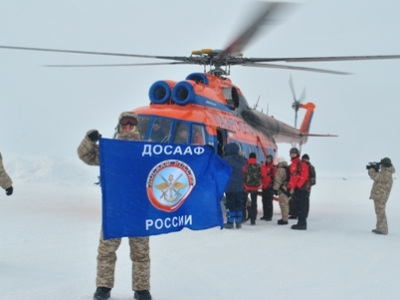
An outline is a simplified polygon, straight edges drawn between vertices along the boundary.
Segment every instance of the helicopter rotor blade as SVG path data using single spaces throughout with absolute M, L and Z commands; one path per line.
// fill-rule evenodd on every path
M 325 57 L 303 57 L 281 58 L 248 58 L 248 62 L 318 62 L 341 61 L 346 61 L 369 60 L 373 60 L 396 59 L 400 59 L 400 55 L 381 55 L 359 56 L 347 56 Z
M 117 56 L 122 57 L 128 57 L 147 58 L 164 59 L 168 60 L 187 61 L 189 57 L 175 56 L 160 56 L 148 55 L 128 54 L 120 53 L 98 52 L 89 51 L 71 50 L 56 49 L 42 48 L 23 47 L 9 46 L 4 46 L 0 45 L 0 49 L 24 50 L 29 51 L 53 52 L 64 53 L 82 54 L 91 55 Z
M 271 68 L 282 69 L 289 69 L 294 70 L 305 71 L 323 73 L 333 74 L 342 75 L 348 75 L 352 73 L 345 72 L 335 71 L 323 69 L 312 68 L 302 67 L 288 66 L 272 64 L 252 63 L 243 63 L 242 66 L 249 67 Z
M 166 63 L 147 63 L 127 64 L 107 64 L 87 65 L 43 65 L 43 67 L 118 67 L 137 66 L 144 66 L 161 65 L 165 65 L 192 64 L 189 62 L 168 62 L 170 63 L 164 62 Z
M 238 36 L 218 55 L 218 59 L 223 59 L 229 56 L 235 56 L 239 54 L 255 37 L 257 35 L 261 33 L 261 29 L 267 29 L 273 27 L 270 25 L 276 25 L 281 18 L 282 13 L 286 12 L 299 5 L 292 3 L 264 2 L 256 2 L 253 6 L 254 11 L 247 19 L 252 20 Z

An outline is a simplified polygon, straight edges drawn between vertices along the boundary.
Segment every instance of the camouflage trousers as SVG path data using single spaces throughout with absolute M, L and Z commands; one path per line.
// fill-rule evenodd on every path
M 150 274 L 149 237 L 139 237 L 137 238 L 129 238 L 130 256 L 132 263 L 132 290 L 136 291 L 141 290 L 150 290 Z M 106 287 L 113 288 L 114 284 L 114 277 L 116 261 L 117 259 L 116 252 L 121 243 L 121 238 L 105 240 L 103 238 L 103 234 L 101 231 L 99 243 L 97 261 L 97 270 L 96 287 Z
M 385 201 L 373 200 L 374 202 L 376 216 L 377 218 L 376 229 L 384 234 L 388 234 L 388 229 L 387 220 L 385 212 L 386 204 L 387 200 Z
M 284 221 L 288 221 L 289 213 L 289 198 L 286 194 L 281 191 L 279 191 L 279 203 L 281 211 L 282 216 L 282 220 Z

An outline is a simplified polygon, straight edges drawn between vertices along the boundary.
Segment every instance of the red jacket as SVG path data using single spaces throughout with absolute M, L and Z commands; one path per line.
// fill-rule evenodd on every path
M 289 166 L 290 178 L 287 188 L 289 189 L 287 190 L 292 190 L 296 188 L 301 189 L 307 189 L 309 176 L 309 168 L 307 164 L 303 161 L 300 160 L 300 156 L 295 158 L 291 160 L 291 165 Z
M 272 182 L 273 179 L 276 173 L 276 169 L 272 161 L 271 163 L 270 163 L 266 165 L 265 164 L 261 166 L 262 182 L 262 188 L 265 189 L 269 188 L 271 186 Z

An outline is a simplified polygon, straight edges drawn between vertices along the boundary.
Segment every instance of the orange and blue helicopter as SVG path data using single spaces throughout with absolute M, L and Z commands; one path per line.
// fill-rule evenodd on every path
M 295 126 L 291 126 L 257 110 L 251 108 L 241 90 L 228 78 L 231 66 L 286 69 L 344 75 L 348 73 L 329 70 L 270 63 L 275 62 L 313 62 L 392 59 L 399 59 L 400 55 L 350 56 L 323 57 L 261 58 L 249 58 L 243 56 L 242 51 L 259 33 L 296 5 L 290 3 L 268 2 L 258 2 L 255 15 L 247 16 L 249 23 L 223 50 L 204 49 L 192 52 L 191 56 L 159 56 L 55 49 L 20 47 L 0 45 L 0 49 L 57 52 L 62 53 L 160 59 L 170 62 L 96 65 L 52 65 L 48 67 L 93 67 L 118 66 L 175 65 L 191 64 L 204 66 L 204 72 L 190 74 L 180 81 L 166 80 L 156 81 L 149 89 L 150 105 L 133 110 L 138 116 L 140 131 L 143 139 L 161 143 L 180 143 L 208 145 L 217 153 L 222 156 L 224 147 L 227 143 L 237 143 L 243 153 L 247 156 L 254 151 L 257 155 L 258 161 L 265 161 L 267 154 L 277 158 L 277 143 L 289 143 L 300 146 L 306 143 L 309 136 L 318 136 L 333 137 L 328 134 L 309 134 L 310 126 L 316 106 L 312 103 L 301 103 L 304 98 L 296 99 L 292 82 L 290 82 L 294 98 L 293 107 L 295 111 Z M 306 110 L 301 126 L 297 129 L 297 112 L 301 108 Z

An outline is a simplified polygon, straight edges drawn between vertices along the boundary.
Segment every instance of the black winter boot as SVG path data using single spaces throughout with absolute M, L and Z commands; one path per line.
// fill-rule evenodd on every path
M 287 225 L 288 223 L 288 221 L 285 221 L 281 219 L 277 221 L 277 224 L 280 225 Z
M 295 224 L 296 225 L 292 225 L 291 229 L 300 230 L 305 230 L 307 229 L 307 225 L 303 225 Z
M 134 299 L 141 300 L 151 300 L 152 298 L 152 297 L 149 291 L 147 290 L 142 290 L 138 291 L 135 291 L 134 294 Z
M 110 294 L 111 288 L 105 287 L 97 287 L 97 288 L 94 294 L 93 299 L 98 300 L 105 300 L 110 298 Z
M 227 229 L 233 229 L 234 228 L 234 224 L 232 223 L 226 222 L 228 223 L 224 224 L 224 228 Z

